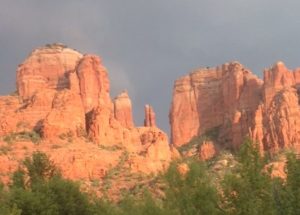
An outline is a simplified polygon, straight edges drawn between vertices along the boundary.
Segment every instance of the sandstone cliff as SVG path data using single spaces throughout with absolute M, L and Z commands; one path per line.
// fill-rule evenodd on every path
M 17 69 L 17 92 L 14 96 L 0 96 L 0 135 L 2 140 L 0 142 L 1 178 L 7 182 L 9 174 L 17 168 L 20 161 L 33 152 L 39 150 L 47 153 L 50 157 L 61 169 L 64 176 L 71 179 L 88 181 L 101 180 L 107 175 L 110 170 L 121 166 L 120 162 L 127 168 L 127 172 L 156 173 L 167 168 L 172 156 L 172 151 L 169 146 L 167 135 L 156 127 L 153 109 L 145 114 L 146 127 L 135 127 L 133 122 L 131 101 L 127 92 L 123 92 L 112 101 L 110 94 L 110 84 L 107 71 L 99 57 L 92 55 L 84 55 L 59 43 L 35 49 Z
M 197 70 L 175 81 L 173 92 L 173 97 L 169 115 L 171 128 L 171 140 L 172 144 L 178 147 L 188 143 L 192 138 L 203 135 L 207 135 L 215 130 L 214 138 L 221 147 L 237 148 L 242 143 L 243 139 L 247 136 L 257 141 L 262 152 L 267 151 L 275 152 L 284 148 L 293 148 L 299 151 L 300 123 L 299 89 L 300 83 L 300 70 L 291 71 L 281 62 L 276 63 L 272 68 L 264 70 L 264 80 L 262 81 L 249 70 L 237 62 L 231 62 L 215 68 L 207 68 Z

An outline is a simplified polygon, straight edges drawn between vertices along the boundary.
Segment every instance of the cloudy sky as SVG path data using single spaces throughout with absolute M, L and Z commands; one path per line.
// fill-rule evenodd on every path
M 154 106 L 157 116 L 158 125 L 168 132 L 168 110 L 171 102 L 172 86 L 175 79 L 198 67 L 214 66 L 236 59 L 260 76 L 264 68 L 268 67 L 278 60 L 283 60 L 291 69 L 300 65 L 299 55 L 300 47 L 300 1 L 296 0 L 146 0 L 55 0 L 48 1 L 34 0 L 0 0 L 0 94 L 4 95 L 15 90 L 15 72 L 17 65 L 23 61 L 32 49 L 45 44 L 55 42 L 61 42 L 84 53 L 93 53 L 101 56 L 105 65 L 109 70 L 112 88 L 112 97 L 123 89 L 127 89 L 132 99 L 136 124 L 141 125 L 143 120 L 143 105 L 149 103 Z

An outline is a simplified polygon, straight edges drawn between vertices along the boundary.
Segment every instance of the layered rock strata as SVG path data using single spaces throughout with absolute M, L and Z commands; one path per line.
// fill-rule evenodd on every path
M 268 151 L 275 152 L 283 148 L 294 148 L 299 151 L 300 125 L 299 87 L 300 85 L 300 70 L 289 71 L 282 62 L 276 63 L 272 68 L 264 70 L 264 82 L 253 74 L 246 68 L 238 62 L 231 62 L 215 68 L 207 68 L 197 70 L 175 81 L 172 104 L 170 109 L 171 143 L 178 147 L 187 143 L 195 136 L 205 135 L 209 133 L 213 130 L 218 131 L 215 137 L 221 145 L 233 148 L 237 148 L 247 136 L 258 142 L 261 151 Z

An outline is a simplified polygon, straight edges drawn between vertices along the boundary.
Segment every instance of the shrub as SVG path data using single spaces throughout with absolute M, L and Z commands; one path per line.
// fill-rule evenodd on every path
M 41 141 L 41 137 L 40 134 L 35 131 L 24 131 L 20 132 L 14 132 L 9 134 L 5 136 L 4 136 L 3 140 L 9 144 L 11 144 L 17 141 L 30 141 L 36 144 L 37 144 Z

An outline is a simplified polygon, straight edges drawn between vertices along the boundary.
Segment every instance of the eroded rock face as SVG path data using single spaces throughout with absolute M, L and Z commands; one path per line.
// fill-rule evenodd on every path
M 18 93 L 13 95 L 0 97 L 0 135 L 17 136 L 27 131 L 25 139 L 16 139 L 13 147 L 8 154 L 0 154 L 0 160 L 6 163 L 4 168 L 0 163 L 1 174 L 0 178 L 7 183 L 11 172 L 15 171 L 22 160 L 37 150 L 44 152 L 49 155 L 62 171 L 63 175 L 68 178 L 78 180 L 101 180 L 111 168 L 119 167 L 120 162 L 133 172 L 157 173 L 166 169 L 170 163 L 172 154 L 166 134 L 155 126 L 155 115 L 151 107 L 147 115 L 149 127 L 134 127 L 132 112 L 132 103 L 126 91 L 122 93 L 112 102 L 110 95 L 110 84 L 107 71 L 98 56 L 90 55 L 83 55 L 76 51 L 59 44 L 53 44 L 34 50 L 26 60 L 17 69 L 17 87 Z M 42 136 L 39 144 L 34 144 L 29 135 L 38 131 Z M 10 147 L 8 143 L 2 142 L 0 138 L 0 147 Z
M 156 122 L 155 113 L 153 109 L 150 105 L 145 105 L 145 113 L 144 126 L 147 127 L 156 127 Z
M 120 122 L 123 127 L 125 127 L 129 128 L 134 127 L 133 119 L 132 114 L 132 106 L 131 101 L 126 91 L 124 91 L 114 99 L 114 116 L 116 119 L 116 120 Z
M 238 142 L 238 134 L 247 131 L 248 120 L 256 109 L 260 100 L 260 90 L 263 82 L 260 80 L 240 64 L 236 62 L 234 62 L 215 68 L 200 69 L 192 73 L 177 80 L 173 90 L 173 98 L 170 113 L 171 137 L 172 143 L 178 147 L 188 142 L 192 137 L 201 135 L 213 128 L 222 126 L 222 132 L 231 140 Z
M 43 120 L 50 111 L 52 106 L 52 100 L 56 92 L 55 90 L 48 89 L 44 89 L 34 94 L 30 99 L 26 100 L 26 102 L 22 102 L 21 98 L 17 95 L 11 96 L 4 96 L 0 97 L 0 117 L 1 115 L 0 122 L 0 135 L 6 135 L 12 132 L 17 132 L 25 130 L 40 130 Z
M 76 69 L 79 81 L 80 93 L 82 98 L 86 113 L 90 112 L 91 110 L 99 105 L 111 105 L 111 101 L 109 93 L 110 85 L 106 68 L 102 65 L 101 60 L 98 56 L 89 55 L 85 55 L 80 61 Z
M 63 135 L 72 136 L 70 137 L 82 136 L 86 129 L 85 126 L 86 125 L 85 120 L 85 114 L 84 109 L 80 95 L 69 90 L 64 90 L 57 92 L 55 96 L 53 101 L 51 110 L 44 120 L 42 129 L 42 133 L 44 138 L 54 138 Z
M 205 161 L 210 159 L 216 156 L 217 152 L 217 151 L 213 142 L 211 141 L 204 141 L 199 148 L 199 159 Z
M 299 101 L 296 89 L 289 88 L 279 92 L 274 98 L 268 108 L 266 112 L 265 119 L 265 125 L 264 146 L 266 150 L 275 152 L 282 148 L 294 148 L 298 152 L 300 152 L 300 114 Z
M 24 62 L 18 67 L 17 72 L 17 88 L 19 96 L 24 100 L 28 99 L 32 96 L 37 92 L 43 89 L 51 89 L 60 90 L 69 87 L 69 81 L 67 75 L 70 71 L 74 70 L 78 62 L 82 58 L 82 54 L 72 49 L 64 47 L 63 45 L 58 44 L 54 44 L 43 47 L 34 50 Z
M 190 141 L 193 137 L 205 134 L 211 129 L 215 127 L 219 127 L 219 132 L 217 138 L 219 143 L 236 148 L 242 143 L 243 139 L 247 136 L 258 142 L 262 153 L 265 150 L 275 152 L 282 148 L 294 148 L 300 152 L 299 141 L 300 132 L 299 129 L 299 119 L 300 109 L 299 102 L 300 70 L 298 69 L 291 71 L 281 62 L 276 63 L 272 68 L 264 70 L 264 81 L 262 81 L 255 76 L 247 69 L 237 62 L 233 62 L 216 68 L 209 69 L 200 69 L 192 73 L 177 80 L 174 87 L 172 104 L 170 112 L 171 136 L 172 143 L 176 146 L 180 146 Z

